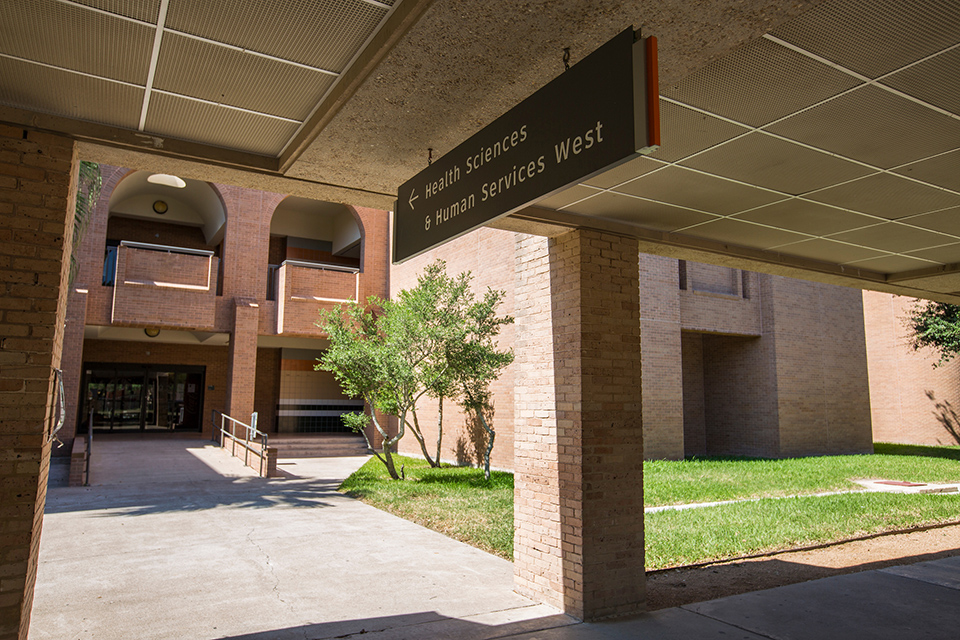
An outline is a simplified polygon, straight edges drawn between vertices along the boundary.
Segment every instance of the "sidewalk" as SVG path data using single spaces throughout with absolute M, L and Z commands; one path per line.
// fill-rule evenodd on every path
M 311 459 L 280 462 L 285 478 L 264 480 L 204 441 L 112 441 L 101 439 L 94 453 L 92 487 L 51 489 L 48 495 L 30 640 L 193 639 L 269 640 L 347 638 L 366 640 L 521 638 L 525 640 L 741 638 L 789 638 L 819 640 L 859 637 L 900 639 L 955 638 L 960 624 L 960 557 L 842 576 L 655 612 L 634 619 L 586 625 L 514 594 L 512 564 L 335 493 L 339 482 L 364 462 L 365 458 Z
M 321 638 L 449 620 L 462 620 L 482 626 L 538 620 L 530 629 L 573 620 L 514 594 L 511 563 L 336 493 L 337 485 L 367 458 L 322 458 L 280 462 L 283 478 L 264 480 L 205 440 L 111 440 L 102 437 L 95 445 L 90 488 L 51 488 L 48 493 L 30 638 L 34 640 L 113 640 L 248 638 Z

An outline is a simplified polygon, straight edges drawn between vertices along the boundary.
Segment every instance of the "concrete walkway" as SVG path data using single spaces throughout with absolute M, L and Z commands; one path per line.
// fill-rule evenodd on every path
M 349 638 L 368 640 L 521 638 L 525 640 L 741 638 L 787 638 L 819 640 L 859 637 L 902 639 L 956 638 L 960 622 L 960 558 L 848 575 L 655 612 L 629 620 L 584 624 L 512 593 L 512 564 L 335 493 L 340 481 L 365 461 L 361 458 L 281 461 L 284 478 L 263 480 L 206 442 L 177 440 L 101 441 L 96 443 L 91 488 L 52 488 L 48 495 L 30 640 L 193 639 L 267 640 Z

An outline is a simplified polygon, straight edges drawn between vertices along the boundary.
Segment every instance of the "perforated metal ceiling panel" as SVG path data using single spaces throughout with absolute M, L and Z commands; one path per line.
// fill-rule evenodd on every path
M 662 90 L 661 100 L 663 147 L 641 163 L 633 181 L 622 166 L 585 183 L 602 190 L 559 206 L 561 195 L 539 205 L 558 209 L 553 221 L 571 225 L 563 213 L 592 217 L 602 229 L 604 220 L 634 225 L 638 237 L 700 252 L 730 255 L 835 274 L 840 282 L 851 273 L 882 288 L 901 281 L 928 286 L 931 278 L 960 271 L 960 0 L 829 0 Z M 552 219 L 549 214 L 531 213 L 540 223 Z M 658 215 L 643 214 L 661 204 Z M 697 221 L 694 212 L 713 216 Z
M 0 105 L 79 121 L 115 126 L 145 134 L 130 141 L 147 140 L 157 149 L 165 148 L 164 140 L 171 138 L 275 159 L 302 129 L 307 131 L 325 99 L 381 29 L 387 28 L 397 0 L 218 0 L 214 2 L 187 0 L 19 0 L 0 3 L 0 63 L 6 71 L 0 83 Z M 75 135 L 84 136 L 83 126 L 63 125 Z M 425 0 L 406 0 L 414 7 Z
M 514 220 L 532 220 L 539 229 L 594 225 L 705 259 L 716 255 L 780 273 L 811 273 L 825 281 L 876 286 L 909 293 L 911 285 L 960 296 L 959 286 L 929 284 L 960 269 L 960 0 L 719 0 L 705 4 L 675 0 L 627 0 L 598 7 L 594 0 L 532 4 L 500 0 L 478 3 L 402 0 L 19 0 L 0 3 L 0 120 L 64 133 L 126 152 L 135 148 L 180 159 L 210 161 L 234 176 L 248 169 L 278 180 L 268 188 L 330 193 L 346 201 L 390 208 L 397 187 L 425 166 L 428 147 L 439 156 L 562 72 L 561 50 L 572 45 L 575 62 L 633 22 L 661 40 L 661 149 L 549 196 Z

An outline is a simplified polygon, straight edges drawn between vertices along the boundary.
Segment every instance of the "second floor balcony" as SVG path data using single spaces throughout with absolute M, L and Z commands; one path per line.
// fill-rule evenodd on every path
M 298 260 L 285 260 L 281 265 L 271 268 L 271 282 L 275 282 L 276 314 L 276 334 L 318 336 L 322 333 L 316 325 L 319 308 L 332 309 L 335 305 L 359 298 L 360 286 L 360 268 L 342 265 Z
M 149 325 L 213 331 L 216 319 L 216 284 L 219 262 L 212 251 L 125 241 L 117 245 L 111 317 L 112 324 Z

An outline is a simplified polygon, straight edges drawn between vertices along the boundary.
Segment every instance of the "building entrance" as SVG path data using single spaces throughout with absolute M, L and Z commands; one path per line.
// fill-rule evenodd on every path
M 78 423 L 82 432 L 90 427 L 92 408 L 92 427 L 97 432 L 173 431 L 184 432 L 201 432 L 205 366 L 151 365 L 104 363 L 85 363 Z

